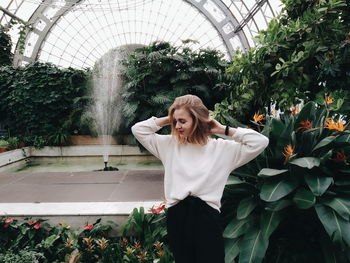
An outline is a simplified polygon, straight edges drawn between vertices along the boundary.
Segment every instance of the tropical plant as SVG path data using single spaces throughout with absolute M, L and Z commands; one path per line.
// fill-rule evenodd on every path
M 160 206 L 151 208 L 150 213 L 145 214 L 141 212 L 145 208 L 134 209 L 134 212 L 129 216 L 128 221 L 124 227 L 125 236 L 115 236 L 117 225 L 112 221 L 102 224 L 100 218 L 93 223 L 86 222 L 81 229 L 72 230 L 69 225 L 62 223 L 56 226 L 52 226 L 42 219 L 36 219 L 26 218 L 22 223 L 10 217 L 5 217 L 0 220 L 0 263 L 33 262 L 51 263 L 68 262 L 101 263 L 138 263 L 142 262 L 147 263 L 174 263 L 172 254 L 164 241 L 165 230 L 164 204 Z M 142 221 L 142 225 L 145 230 L 139 229 L 135 231 L 134 227 Z M 114 228 L 114 234 L 110 233 Z
M 226 116 L 235 117 L 238 121 L 248 124 L 250 116 L 257 112 L 263 113 L 267 110 L 268 114 L 272 113 L 274 103 L 277 110 L 288 111 L 291 106 L 312 100 L 321 102 L 325 93 L 337 99 L 343 99 L 344 101 L 341 111 L 350 110 L 349 95 L 350 77 L 349 71 L 350 63 L 350 35 L 349 31 L 350 17 L 350 2 L 345 0 L 312 0 L 304 1 L 282 0 L 285 6 L 279 16 L 270 22 L 267 29 L 259 33 L 257 37 L 258 46 L 245 53 L 238 52 L 233 58 L 232 64 L 227 69 L 226 78 L 230 80 L 231 91 L 228 97 L 215 106 L 218 120 L 224 122 Z
M 158 116 L 166 115 L 169 107 L 176 97 L 189 93 L 200 96 L 209 109 L 213 109 L 214 104 L 224 99 L 227 94 L 227 87 L 223 84 L 222 75 L 228 62 L 223 59 L 223 55 L 217 51 L 208 49 L 195 51 L 192 50 L 186 45 L 192 41 L 186 41 L 182 47 L 175 47 L 165 42 L 157 42 L 145 47 L 137 49 L 124 61 L 126 78 L 124 86 L 123 98 L 126 103 L 123 111 L 124 119 L 123 123 L 129 132 L 130 125 L 136 122 L 148 118 L 153 115 Z
M 279 119 L 275 117 L 266 117 L 265 125 L 262 118 L 258 118 L 259 122 L 253 122 L 258 126 L 264 125 L 262 133 L 270 139 L 269 147 L 256 159 L 234 171 L 225 190 L 223 200 L 223 209 L 227 225 L 224 232 L 226 244 L 226 263 L 239 262 L 281 262 L 285 263 L 298 262 L 350 262 L 350 178 L 350 138 L 349 121 L 350 115 L 339 115 L 330 104 L 320 105 L 310 101 L 302 109 L 299 114 L 292 115 L 282 114 Z

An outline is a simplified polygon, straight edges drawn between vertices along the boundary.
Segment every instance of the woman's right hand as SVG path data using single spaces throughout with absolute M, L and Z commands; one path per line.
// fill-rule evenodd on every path
M 155 121 L 158 126 L 163 127 L 169 125 L 170 125 L 170 120 L 169 116 L 165 116 L 165 117 L 156 118 Z

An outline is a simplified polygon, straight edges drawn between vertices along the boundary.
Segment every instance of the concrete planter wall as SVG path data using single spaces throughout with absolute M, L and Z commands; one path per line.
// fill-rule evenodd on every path
M 70 136 L 70 141 L 71 145 L 103 145 L 105 140 L 108 144 L 112 145 L 116 145 L 118 144 L 117 141 L 116 137 L 115 137 L 108 135 L 104 135 L 96 137 L 87 136 L 81 135 Z
M 31 157 L 46 157 L 50 158 L 57 157 L 74 157 L 78 158 L 87 157 L 96 157 L 100 158 L 106 150 L 105 146 L 101 145 L 81 145 L 77 146 L 48 147 L 37 149 L 33 147 L 26 147 L 19 149 L 4 152 L 0 154 L 0 172 L 9 168 L 9 165 L 13 166 L 17 166 L 22 165 L 25 160 Z M 120 145 L 109 145 L 108 148 L 109 156 L 112 158 L 118 156 L 122 156 L 126 158 L 133 159 L 143 159 L 152 160 L 156 158 L 151 155 L 147 152 L 141 152 L 138 147 L 134 146 Z
M 105 141 L 109 143 L 106 144 L 111 145 L 127 145 L 130 143 L 132 135 L 117 135 L 119 136 L 102 135 L 97 137 L 93 137 L 84 135 L 74 135 L 70 137 L 70 144 L 73 145 L 103 145 Z

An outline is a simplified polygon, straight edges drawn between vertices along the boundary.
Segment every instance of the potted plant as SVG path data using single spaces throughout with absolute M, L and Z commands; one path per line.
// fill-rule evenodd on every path
M 0 153 L 7 151 L 7 148 L 9 144 L 8 143 L 6 140 L 0 140 Z

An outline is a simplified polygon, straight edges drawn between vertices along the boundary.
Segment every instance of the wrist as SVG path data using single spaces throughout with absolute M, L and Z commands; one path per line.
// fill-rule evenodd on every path
M 229 134 L 229 130 L 230 128 L 227 124 L 225 127 L 224 135 L 228 136 Z

